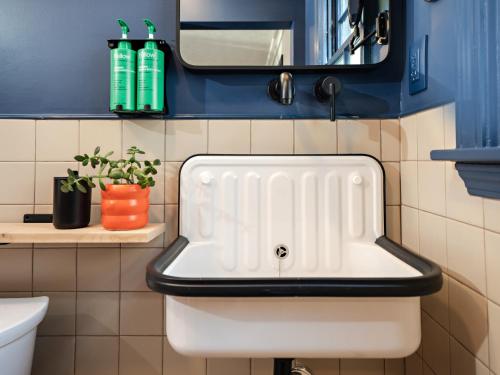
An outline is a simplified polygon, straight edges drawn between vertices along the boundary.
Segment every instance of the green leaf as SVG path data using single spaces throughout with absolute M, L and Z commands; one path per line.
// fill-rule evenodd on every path
M 97 146 L 94 151 L 94 155 L 98 155 L 100 151 L 100 146 Z
M 84 159 L 82 163 L 83 166 L 87 166 L 89 162 L 89 159 Z
M 74 158 L 76 161 L 81 162 L 85 160 L 85 157 L 81 155 L 76 155 Z
M 87 189 L 79 182 L 77 180 L 76 185 L 77 189 L 82 193 L 87 193 Z
M 123 178 L 124 173 L 123 172 L 121 169 L 115 168 L 109 172 L 109 177 L 112 179 L 117 180 Z
M 104 183 L 100 178 L 99 180 L 99 185 L 101 189 L 101 190 L 106 191 L 106 187 Z
M 104 155 L 104 159 L 105 157 L 106 159 L 114 153 L 114 151 L 111 151 L 107 153 Z
M 68 193 L 69 191 L 69 190 L 68 186 L 64 185 L 62 185 L 60 189 L 63 193 Z
M 76 177 L 74 171 L 72 169 L 68 168 L 67 171 L 69 177 L 73 177 L 74 178 Z
M 154 167 L 155 166 L 159 166 L 161 165 L 161 161 L 159 159 L 155 159 L 153 162 Z

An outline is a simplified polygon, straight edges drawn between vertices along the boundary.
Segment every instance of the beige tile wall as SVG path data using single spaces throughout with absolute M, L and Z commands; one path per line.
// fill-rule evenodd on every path
M 390 237 L 399 242 L 401 238 L 400 155 L 399 120 L 351 120 L 334 123 L 316 120 L 250 121 L 209 121 L 205 120 L 145 121 L 66 120 L 26 121 L 1 120 L 0 125 L 0 173 L 3 177 L 0 187 L 0 222 L 21 221 L 25 212 L 51 212 L 52 196 L 52 177 L 77 166 L 71 157 L 80 152 L 90 152 L 98 145 L 121 156 L 129 146 L 136 145 L 148 151 L 149 157 L 157 157 L 164 161 L 157 185 L 152 193 L 151 220 L 168 222 L 168 230 L 165 236 L 145 246 L 123 245 L 78 246 L 74 245 L 0 246 L 0 296 L 48 295 L 51 300 L 47 317 L 39 328 L 33 375 L 272 375 L 272 360 L 184 358 L 173 351 L 164 336 L 162 296 L 149 291 L 145 283 L 145 266 L 177 235 L 177 174 L 183 160 L 195 153 L 261 153 L 290 154 L 367 153 L 382 159 L 387 173 L 387 230 Z M 404 360 L 361 360 L 309 359 L 301 361 L 312 369 L 315 375 L 403 375 Z M 93 222 L 99 219 L 99 193 L 95 190 L 93 200 Z M 491 257 L 495 257 L 494 238 L 487 238 Z M 494 209 L 490 216 L 491 226 L 497 226 Z M 498 298 L 500 290 L 496 290 L 494 295 Z M 470 339 L 471 346 L 479 344 Z
M 423 298 L 422 305 L 423 340 L 419 351 L 406 360 L 406 374 L 417 375 L 427 374 L 444 375 L 487 375 L 500 374 L 500 205 L 498 201 L 469 196 L 452 162 L 430 161 L 429 152 L 434 149 L 455 148 L 455 108 L 452 103 L 401 119 L 401 161 L 402 241 L 403 245 L 439 263 L 445 272 L 445 285 L 441 292 L 433 296 Z

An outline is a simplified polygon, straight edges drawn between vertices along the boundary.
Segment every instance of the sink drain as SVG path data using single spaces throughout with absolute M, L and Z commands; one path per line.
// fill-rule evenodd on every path
M 289 253 L 289 250 L 287 246 L 283 245 L 279 245 L 275 247 L 275 253 L 276 257 L 280 259 L 284 259 L 288 257 Z

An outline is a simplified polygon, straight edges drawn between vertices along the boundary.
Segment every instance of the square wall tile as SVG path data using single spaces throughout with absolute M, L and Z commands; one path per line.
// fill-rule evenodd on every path
M 433 150 L 439 150 L 444 149 L 445 140 L 444 139 L 444 116 L 443 107 L 438 107 L 436 108 L 417 113 L 418 152 L 418 160 L 430 160 L 430 152 Z
M 38 292 L 33 295 L 36 296 L 45 296 L 49 297 L 50 302 L 49 302 L 47 314 L 38 327 L 37 334 L 43 336 L 75 335 L 76 317 L 76 292 Z
M 451 103 L 444 106 L 443 110 L 444 112 L 444 121 L 445 143 L 445 149 L 455 149 L 457 144 L 456 143 L 456 108 L 455 103 Z
M 294 152 L 297 154 L 337 154 L 337 124 L 328 120 L 294 120 Z
M 100 146 L 102 155 L 111 151 L 113 151 L 112 157 L 120 158 L 122 147 L 122 120 L 80 120 L 79 154 L 92 154 L 97 146 Z
M 293 120 L 251 120 L 251 154 L 293 154 L 294 144 L 294 135 Z
M 446 162 L 446 215 L 450 218 L 477 226 L 483 226 L 484 211 L 483 210 L 483 199 L 480 197 L 470 195 L 466 189 L 463 181 L 455 168 L 455 163 L 451 162 Z
M 381 155 L 381 129 L 380 120 L 340 120 L 337 122 L 338 126 L 338 152 L 341 154 L 368 154 L 380 159 Z
M 137 156 L 137 160 L 152 160 L 157 159 L 164 160 L 165 154 L 165 121 L 161 120 L 123 120 L 123 142 L 122 155 L 125 159 L 128 156 L 127 151 L 131 146 L 136 146 L 145 152 L 146 154 Z
M 120 336 L 119 361 L 119 375 L 162 375 L 162 337 L 146 337 Z
M 450 277 L 449 288 L 450 320 L 450 333 L 463 345 L 478 358 L 485 363 L 489 363 L 488 346 L 488 314 L 487 299 L 470 288 Z
M 385 375 L 404 375 L 405 373 L 405 364 L 404 359 L 386 359 L 385 362 Z
M 16 205 L 6 204 L 4 205 L 0 205 L 0 223 L 22 223 L 24 214 L 29 213 L 34 213 L 34 205 Z
M 451 374 L 456 375 L 490 375 L 488 368 L 468 351 L 457 341 L 451 337 L 450 343 L 451 355 Z
M 76 345 L 76 352 L 75 375 L 117 375 L 119 366 L 119 337 L 113 337 L 79 336 L 77 336 Z
M 401 201 L 403 205 L 410 206 L 418 209 L 418 165 L 416 161 L 402 161 L 400 164 L 401 186 Z
M 449 341 L 449 333 L 445 330 L 425 313 L 422 316 L 422 337 L 423 359 L 432 369 L 437 374 L 450 374 L 450 361 L 449 356 L 450 352 Z
M 166 120 L 166 150 L 165 161 L 183 161 L 189 157 L 196 154 L 206 154 L 208 149 L 208 120 Z
M 76 329 L 77 335 L 117 335 L 119 331 L 119 293 L 115 292 L 77 292 L 77 306 Z
M 386 120 L 381 120 L 381 157 L 382 161 L 387 161 L 400 162 L 400 124 L 399 119 L 390 119 Z
M 401 160 L 404 161 L 410 160 L 417 161 L 417 115 L 409 115 L 411 116 L 404 117 L 400 119 L 401 133 L 400 131 L 401 153 Z
M 165 210 L 166 226 L 167 226 L 164 239 L 164 246 L 168 246 L 177 238 L 178 234 L 178 205 L 165 205 Z
M 499 233 L 500 233 L 500 200 L 487 199 L 483 199 L 484 209 L 484 225 L 486 229 Z
M 31 162 L 0 162 L 0 175 L 4 177 L 0 186 L 0 204 L 27 205 L 34 204 L 35 172 L 35 163 Z
M 308 358 L 306 359 L 297 359 L 296 364 L 305 366 L 307 368 L 315 375 L 340 375 L 340 359 L 314 359 Z M 262 375 L 267 375 L 272 374 L 272 370 L 271 372 Z
M 246 359 L 234 358 L 227 359 L 219 358 L 211 358 L 207 360 L 207 375 L 232 375 L 236 374 L 241 375 L 250 375 L 250 360 L 245 358 Z
M 400 174 L 400 164 L 397 162 L 384 162 L 383 165 L 385 171 L 386 195 L 386 205 L 401 205 L 401 198 L 400 189 L 401 191 L 400 183 L 401 179 Z
M 433 319 L 437 322 L 447 330 L 449 330 L 449 277 L 445 274 L 443 274 L 443 285 L 440 291 L 434 294 L 422 297 L 421 300 L 422 309 Z
M 340 359 L 340 375 L 384 375 L 384 360 L 380 359 Z
M 120 269 L 120 249 L 116 248 L 79 248 L 77 251 L 77 291 L 119 291 Z
M 163 335 L 163 295 L 151 292 L 121 292 L 120 309 L 120 335 Z
M 146 268 L 148 263 L 162 252 L 164 248 L 123 248 L 121 251 L 121 291 L 150 291 L 146 283 Z
M 157 174 L 153 176 L 155 182 L 155 186 L 150 188 L 150 205 L 163 205 L 165 202 L 165 167 L 163 164 L 156 168 L 157 170 Z
M 197 357 L 191 357 L 183 356 L 176 352 L 170 345 L 166 337 L 163 337 L 164 343 L 163 375 L 206 375 L 206 359 Z
M 165 166 L 165 204 L 177 204 L 178 202 L 179 173 L 181 165 L 181 163 L 177 162 L 166 162 L 164 168 Z
M 78 162 L 36 162 L 36 169 L 35 192 L 35 204 L 42 205 L 52 205 L 53 201 L 54 177 L 63 177 L 68 175 L 67 169 L 78 170 Z
M 257 359 L 252 359 L 251 362 L 251 375 L 269 375 L 273 373 L 274 363 L 273 359 L 269 359 L 259 358 Z
M 405 206 L 401 206 L 401 221 L 402 241 L 402 245 L 407 248 L 417 253 L 419 252 L 419 213 L 417 209 Z
M 79 120 L 36 120 L 36 161 L 74 161 L 73 157 L 79 153 Z
M 492 232 L 486 231 L 485 234 L 486 267 L 487 285 L 487 296 L 498 304 L 500 304 L 500 235 Z
M 418 161 L 418 190 L 419 194 L 418 199 L 419 208 L 423 210 L 444 216 L 446 215 L 445 170 L 445 162 L 423 161 Z
M 32 375 L 74 375 L 75 357 L 75 336 L 60 336 L 58 337 L 37 337 L 34 354 L 32 369 Z
M 211 154 L 250 154 L 250 120 L 209 120 L 209 133 L 208 152 Z
M 419 211 L 419 234 L 420 254 L 432 260 L 445 269 L 447 268 L 447 255 L 446 232 L 446 218 L 423 211 Z
M 32 249 L 8 248 L 0 247 L 0 291 L 5 292 L 31 291 L 32 283 Z
M 386 233 L 387 237 L 397 243 L 401 244 L 401 206 L 386 206 Z
M 456 279 L 477 290 L 482 294 L 486 294 L 486 279 L 485 260 L 484 233 L 483 229 L 447 219 L 447 239 L 448 269 L 450 274 Z
M 0 120 L 0 161 L 35 161 L 35 120 Z
M 44 248 L 35 248 L 33 260 L 33 289 L 36 291 L 76 291 L 76 248 L 60 248 L 56 249 Z
M 490 362 L 490 367 L 496 374 L 500 373 L 500 306 L 490 301 L 488 304 L 489 328 Z
M 423 375 L 423 362 L 421 357 L 416 353 L 414 353 L 414 354 L 406 358 L 405 359 L 405 367 L 406 375 Z

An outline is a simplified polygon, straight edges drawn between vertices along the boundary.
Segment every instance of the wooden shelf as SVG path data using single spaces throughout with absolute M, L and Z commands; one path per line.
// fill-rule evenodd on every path
M 106 230 L 100 225 L 93 225 L 85 228 L 62 230 L 56 229 L 52 224 L 42 223 L 0 223 L 0 243 L 147 243 L 154 239 L 165 232 L 166 226 L 164 223 L 158 224 L 149 224 L 145 227 L 140 229 L 128 231 L 110 231 Z

